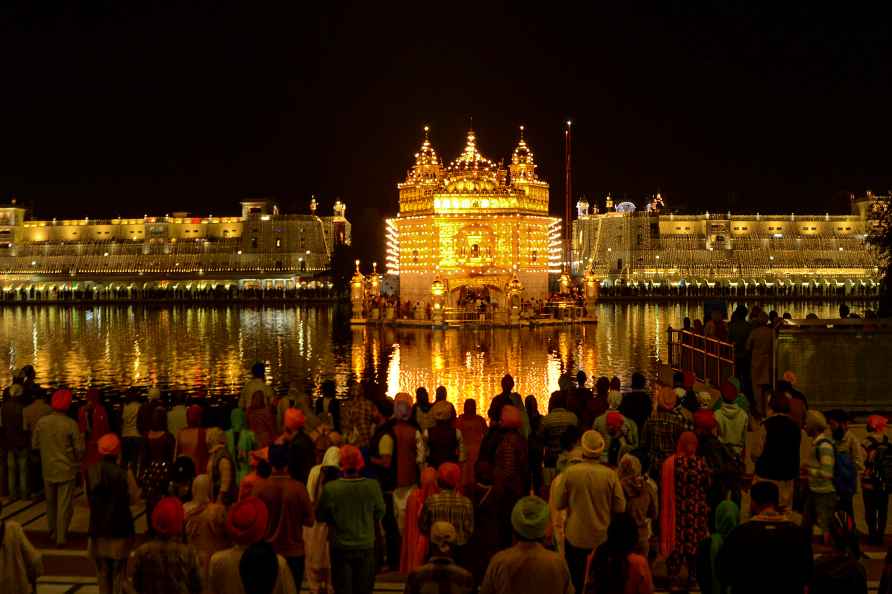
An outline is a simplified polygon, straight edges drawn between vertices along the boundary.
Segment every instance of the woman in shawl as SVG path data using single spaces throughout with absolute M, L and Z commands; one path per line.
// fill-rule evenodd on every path
M 673 580 L 677 579 L 683 563 L 687 564 L 689 581 L 694 580 L 696 575 L 696 554 L 699 543 L 709 535 L 707 495 L 710 479 L 709 469 L 705 461 L 696 455 L 698 444 L 697 436 L 692 432 L 686 431 L 680 436 L 675 453 L 664 461 L 661 471 L 660 553 L 666 560 L 668 576 Z
M 723 589 L 717 577 L 716 566 L 716 561 L 718 554 L 722 547 L 724 540 L 739 523 L 740 510 L 733 501 L 725 500 L 718 505 L 715 512 L 715 521 L 716 527 L 715 531 L 711 536 L 700 543 L 697 554 L 697 578 L 702 594 L 728 594 L 728 588 Z
M 265 448 L 272 442 L 276 435 L 275 419 L 269 407 L 266 402 L 263 390 L 258 390 L 252 396 L 247 416 L 249 429 L 253 432 L 257 443 L 257 448 Z
M 226 523 L 227 515 L 226 508 L 219 503 L 210 501 L 211 489 L 211 480 L 207 474 L 201 474 L 194 479 L 192 487 L 192 500 L 184 505 L 185 519 L 184 525 L 188 543 L 195 549 L 198 557 L 203 583 L 207 584 L 208 567 L 211 556 L 216 552 L 226 549 L 230 546 L 226 533 Z
M 194 404 L 187 408 L 187 428 L 181 430 L 177 436 L 176 452 L 177 456 L 186 456 L 191 459 L 197 472 L 203 472 L 207 465 L 208 456 L 205 430 L 202 426 L 203 414 L 203 407 Z
M 251 471 L 251 452 L 259 447 L 253 432 L 245 428 L 246 424 L 246 416 L 242 408 L 234 408 L 230 414 L 230 421 L 231 429 L 226 432 L 226 448 L 236 465 L 236 479 L 238 483 Z
M 406 520 L 401 553 L 400 572 L 406 574 L 425 563 L 429 543 L 426 535 L 419 530 L 419 522 L 426 498 L 440 491 L 437 483 L 438 473 L 435 468 L 427 467 L 421 474 L 421 486 L 413 491 L 409 496 L 407 503 Z
M 413 408 L 413 416 L 415 423 L 422 432 L 434 426 L 435 422 L 430 413 L 432 406 L 430 402 L 429 394 L 424 386 L 416 388 L 416 402 Z
M 85 453 L 82 464 L 82 469 L 85 478 L 90 467 L 99 462 L 102 458 L 98 451 L 98 440 L 110 431 L 107 409 L 100 403 L 100 392 L 94 388 L 90 388 L 85 395 L 86 404 L 78 411 L 78 424 L 85 443 Z
M 626 500 L 626 510 L 635 522 L 638 530 L 638 543 L 636 551 L 647 558 L 649 551 L 649 542 L 652 531 L 652 523 L 656 520 L 658 509 L 656 492 L 642 472 L 642 466 L 639 459 L 631 454 L 626 454 L 621 459 L 619 464 L 618 473 Z
M 303 527 L 303 537 L 306 553 L 305 562 L 307 578 L 311 594 L 330 594 L 333 590 L 331 580 L 331 565 L 329 543 L 329 528 L 327 524 L 317 520 L 312 527 Z M 340 451 L 338 447 L 329 447 L 326 451 L 321 464 L 314 466 L 310 472 L 307 485 L 310 500 L 314 505 L 319 499 L 326 483 L 338 478 L 340 470 Z
M 468 543 L 466 553 L 467 569 L 473 574 L 476 583 L 481 583 L 491 558 L 505 546 L 504 541 L 501 510 L 505 504 L 500 492 L 493 485 L 493 469 L 485 460 L 479 460 L 475 472 L 476 482 L 465 492 L 473 504 L 474 512 L 474 530 Z
M 530 430 L 528 438 L 528 458 L 531 471 L 531 477 L 533 493 L 540 497 L 543 493 L 543 478 L 542 469 L 544 449 L 544 438 L 541 430 L 542 416 L 539 411 L 538 407 L 538 403 L 534 395 L 529 395 L 524 399 L 525 411 L 529 420 Z
M 593 554 L 586 572 L 584 594 L 653 594 L 654 588 L 652 576 L 647 559 L 636 551 L 637 532 L 635 520 L 627 513 L 622 513 L 613 517 L 608 528 L 606 542 L 599 546 Z
M 143 445 L 142 460 L 140 466 L 142 473 L 141 481 L 144 494 L 146 498 L 146 513 L 149 518 L 156 503 L 169 494 L 170 480 L 170 471 L 174 456 L 175 446 L 175 440 L 166 429 L 166 409 L 159 407 L 152 411 L 150 427 Z
M 464 413 L 456 420 L 456 428 L 461 432 L 466 455 L 463 465 L 462 486 L 471 487 L 475 484 L 474 470 L 480 451 L 480 445 L 487 430 L 487 425 L 485 420 L 481 415 L 477 414 L 476 403 L 475 399 L 465 399 L 464 404 Z

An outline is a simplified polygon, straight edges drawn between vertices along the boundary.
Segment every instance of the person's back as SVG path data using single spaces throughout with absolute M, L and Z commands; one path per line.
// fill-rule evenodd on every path
M 83 438 L 75 421 L 62 412 L 55 411 L 45 416 L 38 421 L 32 436 L 32 441 L 35 448 L 40 450 L 42 466 L 45 479 L 50 482 L 64 482 L 72 480 L 76 477 L 79 465 L 78 463 L 84 452 Z
M 281 471 L 277 471 L 253 490 L 253 494 L 266 504 L 269 515 L 269 527 L 267 538 L 276 552 L 286 558 L 304 556 L 303 526 L 311 527 L 314 522 L 313 508 L 304 485 Z
M 30 436 L 25 427 L 23 414 L 24 410 L 24 404 L 21 395 L 10 397 L 4 400 L 0 408 L 0 425 L 2 429 L 6 445 L 11 450 L 24 450 L 28 448 Z M 18 394 L 23 393 L 19 387 Z
M 43 572 L 43 564 L 40 552 L 30 543 L 23 530 L 21 525 L 10 520 L 0 520 L 0 583 L 5 591 L 26 594 L 33 592 L 32 586 Z
M 127 471 L 112 460 L 103 458 L 99 463 L 91 467 L 87 475 L 87 487 L 90 512 L 90 535 L 94 538 L 100 537 L 111 538 L 126 538 L 134 535 L 134 524 L 130 507 L 131 497 Z
M 801 431 L 798 425 L 788 416 L 784 414 L 778 414 L 769 417 L 763 422 L 764 440 L 764 447 L 755 464 L 755 472 L 758 476 L 773 480 L 783 481 L 795 479 L 799 475 L 800 461 L 800 449 Z
M 372 548 L 374 544 L 375 522 L 383 518 L 384 510 L 383 496 L 377 481 L 361 477 L 337 479 L 326 484 L 319 502 L 317 512 L 321 521 L 331 524 L 336 528 L 334 540 L 334 547 L 348 549 Z
M 868 590 L 867 576 L 864 566 L 852 556 L 834 551 L 830 553 L 821 555 L 816 558 L 815 562 L 813 579 L 809 587 L 809 594 L 835 594 L 839 593 L 852 594 L 867 594 Z
M 715 415 L 717 426 L 719 439 L 722 443 L 732 446 L 738 455 L 742 452 L 746 444 L 746 440 L 749 422 L 747 413 L 744 411 L 735 403 L 724 402 Z

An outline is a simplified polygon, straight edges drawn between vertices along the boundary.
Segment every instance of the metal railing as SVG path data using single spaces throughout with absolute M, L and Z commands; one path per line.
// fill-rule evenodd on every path
M 708 381 L 713 386 L 718 387 L 729 378 L 735 376 L 735 347 L 733 343 L 725 342 L 681 329 L 674 329 L 670 326 L 668 330 L 668 361 L 671 368 L 677 371 L 690 371 L 701 381 Z

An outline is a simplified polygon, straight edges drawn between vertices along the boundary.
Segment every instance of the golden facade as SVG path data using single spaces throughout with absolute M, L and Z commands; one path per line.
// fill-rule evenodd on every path
M 400 294 L 403 300 L 426 302 L 430 299 L 432 283 L 438 276 L 446 286 L 450 304 L 454 304 L 462 287 L 486 288 L 495 301 L 503 292 L 506 285 L 516 276 L 523 286 L 527 297 L 543 297 L 547 295 L 549 271 L 557 267 L 560 257 L 560 221 L 548 215 L 549 185 L 538 177 L 533 153 L 521 134 L 507 169 L 484 157 L 478 149 L 474 130 L 468 132 L 464 151 L 448 165 L 443 164 L 432 145 L 425 127 L 425 137 L 405 180 L 399 184 L 400 215 L 387 221 L 387 273 L 399 276 Z

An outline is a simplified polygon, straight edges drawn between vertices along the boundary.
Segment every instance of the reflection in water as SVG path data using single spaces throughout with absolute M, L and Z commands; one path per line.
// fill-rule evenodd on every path
M 506 371 L 515 377 L 518 392 L 544 397 L 557 388 L 558 377 L 566 370 L 584 369 L 590 377 L 619 375 L 625 385 L 634 369 L 653 373 L 656 360 L 665 359 L 666 328 L 670 323 L 678 326 L 684 316 L 702 317 L 702 306 L 695 303 L 669 304 L 599 304 L 599 325 L 529 329 L 431 330 L 402 328 L 350 327 L 336 309 L 327 307 L 171 307 L 167 308 L 102 306 L 87 309 L 56 306 L 0 308 L 0 351 L 6 360 L 0 371 L 0 383 L 10 382 L 11 370 L 32 362 L 42 383 L 50 385 L 62 384 L 81 389 L 91 386 L 183 386 L 191 391 L 230 394 L 238 391 L 253 361 L 265 361 L 270 380 L 279 387 L 291 382 L 316 390 L 323 379 L 334 377 L 343 393 L 348 382 L 365 378 L 385 385 L 388 395 L 426 385 L 432 393 L 436 385 L 444 385 L 455 405 L 472 396 L 484 407 L 499 390 L 500 379 Z M 835 315 L 835 304 L 781 304 L 776 310 L 802 317 L 812 310 L 822 318 Z

